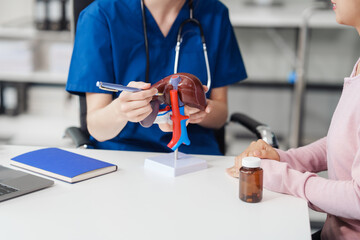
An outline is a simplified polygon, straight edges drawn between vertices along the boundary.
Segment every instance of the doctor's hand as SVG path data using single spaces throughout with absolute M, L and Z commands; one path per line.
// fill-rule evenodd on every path
M 189 118 L 187 122 L 187 124 L 189 123 L 196 124 L 202 122 L 206 115 L 211 112 L 211 100 L 207 100 L 207 106 L 204 111 L 202 111 L 196 108 L 190 107 L 186 105 L 184 111 L 186 116 L 189 116 Z
M 193 108 L 189 106 L 185 105 L 185 111 L 184 109 L 185 115 L 189 116 L 189 121 L 188 119 L 187 124 L 190 123 L 194 124 L 201 123 L 208 113 L 210 113 L 212 108 L 212 100 L 206 99 L 207 105 L 204 111 L 202 111 L 196 108 Z M 208 89 L 206 85 L 203 85 L 203 86 L 205 93 Z
M 256 157 L 263 159 L 269 159 L 273 160 L 280 161 L 280 157 L 277 151 L 270 145 L 264 141 L 260 139 L 255 142 L 254 140 L 240 155 L 239 155 L 235 158 L 235 162 L 234 166 L 227 169 L 226 170 L 226 171 L 230 176 L 239 178 L 239 171 L 241 167 L 241 162 L 243 158 L 251 156 Z
M 211 109 L 211 103 L 210 105 L 211 100 L 207 100 L 207 106 L 204 111 L 198 110 L 200 109 L 190 107 L 186 105 L 185 104 L 184 111 L 185 115 L 189 117 L 190 118 L 186 121 L 186 125 L 188 125 L 190 123 L 194 124 L 199 123 L 205 118 L 208 113 L 210 113 Z M 164 123 L 160 123 L 162 124 L 158 124 L 159 128 L 164 132 L 172 132 L 173 130 L 173 126 L 172 124 Z
M 208 113 L 210 113 L 212 108 L 212 100 L 206 99 L 207 103 L 207 106 L 204 111 L 202 111 L 196 108 L 193 108 L 189 106 L 185 105 L 184 111 L 185 115 L 189 117 L 189 118 L 186 123 L 187 126 L 190 123 L 194 124 L 201 123 Z M 162 124 L 158 124 L 159 128 L 164 132 L 172 132 L 173 130 L 173 124 L 163 123 Z M 206 85 L 203 85 L 203 86 L 205 93 L 208 89 Z
M 126 120 L 132 122 L 139 122 L 145 119 L 152 111 L 151 107 L 150 102 L 153 96 L 158 92 L 156 88 L 150 88 L 151 85 L 148 83 L 140 82 L 136 82 L 132 81 L 126 86 L 138 88 L 147 89 L 142 91 L 136 92 L 129 92 L 123 91 L 116 100 L 117 108 L 116 106 L 117 115 Z

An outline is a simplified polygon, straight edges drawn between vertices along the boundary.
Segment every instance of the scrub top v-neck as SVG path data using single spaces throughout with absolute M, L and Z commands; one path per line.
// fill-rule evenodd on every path
M 185 17 L 190 13 L 187 9 L 189 5 L 185 2 L 181 8 L 178 14 L 169 30 L 168 34 L 165 37 L 155 19 L 151 13 L 145 5 L 145 13 L 147 28 L 147 30 L 152 30 L 154 35 L 155 35 L 164 41 L 166 41 L 170 38 L 175 37 L 173 36 L 177 35 L 178 29 L 180 25 L 183 21 L 189 17 L 190 16 Z
M 145 81 L 146 59 L 140 1 L 134 0 L 96 0 L 81 12 L 78 23 L 66 90 L 74 94 L 83 94 L 87 92 L 100 93 L 108 93 L 96 88 L 96 82 L 101 81 L 126 85 L 132 81 Z M 212 80 L 211 89 L 226 86 L 244 79 L 247 77 L 243 62 L 232 27 L 229 20 L 228 10 L 219 0 L 194 0 L 194 16 L 203 26 L 207 47 Z M 174 72 L 175 49 L 177 33 L 181 23 L 189 17 L 189 8 L 186 0 L 166 37 L 162 33 L 151 13 L 146 9 L 147 32 L 149 47 L 150 66 L 149 71 L 149 81 L 153 84 Z M 172 133 L 163 133 L 156 124 L 148 128 L 144 128 L 137 123 L 128 122 L 119 135 L 105 142 L 99 142 L 90 137 L 96 148 L 121 150 L 165 152 L 171 152 L 167 145 L 171 139 Z M 206 86 L 207 78 L 202 46 L 198 28 L 187 24 L 184 31 L 179 60 L 178 72 L 186 72 L 196 75 Z M 188 124 L 188 134 L 191 142 L 189 146 L 181 145 L 179 151 L 186 153 L 199 154 L 221 154 L 212 129 L 204 128 L 196 124 Z M 210 90 L 206 96 L 210 96 Z

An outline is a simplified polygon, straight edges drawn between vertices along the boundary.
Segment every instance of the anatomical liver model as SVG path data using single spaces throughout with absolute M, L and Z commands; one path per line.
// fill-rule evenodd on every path
M 159 96 L 154 96 L 151 102 L 152 107 L 153 111 L 148 117 L 141 122 L 142 126 L 146 127 L 150 127 L 153 123 L 159 111 L 159 104 L 165 104 L 171 107 L 171 99 L 170 94 L 171 90 L 177 90 L 179 99 L 183 104 L 204 111 L 206 107 L 206 98 L 204 89 L 202 84 L 200 80 L 195 76 L 191 74 L 187 73 L 178 73 L 167 76 L 152 86 L 152 88 L 156 88 L 161 95 Z M 178 79 L 175 82 L 174 79 Z

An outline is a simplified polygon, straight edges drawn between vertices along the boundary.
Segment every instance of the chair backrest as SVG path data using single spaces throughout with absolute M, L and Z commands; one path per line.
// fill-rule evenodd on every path
M 81 11 L 94 1 L 95 0 L 72 0 L 73 6 L 73 36 L 75 36 L 76 29 L 77 25 L 77 21 L 79 17 Z M 83 132 L 89 136 L 89 133 L 87 129 L 86 116 L 87 112 L 86 99 L 85 94 L 79 96 L 80 108 L 80 127 Z M 219 146 L 221 153 L 225 154 L 226 149 L 225 140 L 225 128 L 223 127 L 219 129 L 214 131 L 215 137 L 219 145 Z
M 75 36 L 75 35 L 77 24 L 78 19 L 81 11 L 94 1 L 95 0 L 72 0 L 73 14 L 73 26 L 72 30 L 73 32 L 73 36 Z M 80 116 L 80 127 L 84 134 L 85 133 L 89 137 L 89 133 L 87 129 L 86 117 L 87 113 L 86 99 L 85 94 L 83 94 L 79 96 Z
M 225 126 L 224 126 L 219 129 L 215 129 L 214 132 L 215 137 L 217 142 L 219 146 L 220 151 L 224 156 L 226 152 L 225 131 Z
M 72 0 L 73 6 L 73 12 L 74 28 L 73 27 L 74 32 L 76 31 L 77 21 L 79 17 L 81 11 L 85 8 L 91 3 L 95 0 Z

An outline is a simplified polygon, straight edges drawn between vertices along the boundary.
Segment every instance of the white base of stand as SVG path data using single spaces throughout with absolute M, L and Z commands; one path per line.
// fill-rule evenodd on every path
M 145 161 L 144 168 L 156 171 L 166 175 L 174 177 L 185 174 L 205 169 L 207 168 L 207 164 L 205 160 L 201 159 L 179 152 L 178 154 L 178 158 L 175 163 L 174 157 L 174 153 L 171 153 L 154 157 L 148 158 Z

